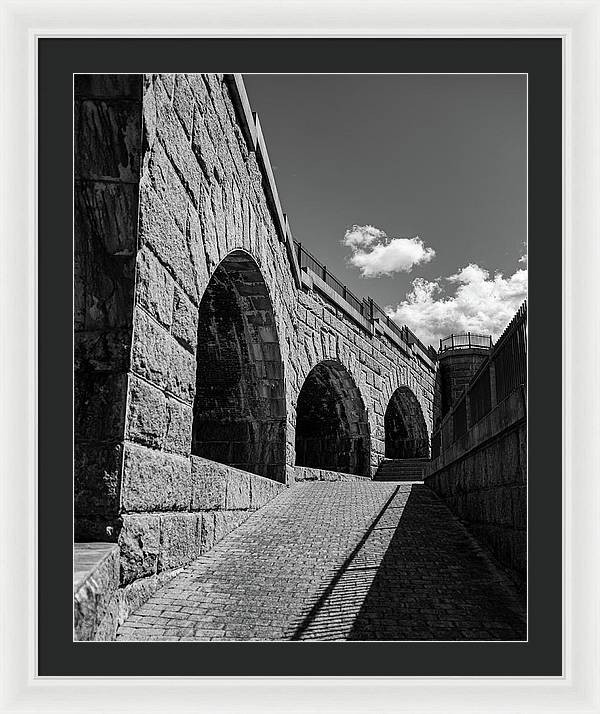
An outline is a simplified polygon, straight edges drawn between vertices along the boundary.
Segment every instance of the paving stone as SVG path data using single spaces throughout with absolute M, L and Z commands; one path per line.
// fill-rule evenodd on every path
M 518 640 L 526 638 L 524 610 L 513 586 L 436 495 L 424 485 L 393 482 L 310 482 L 286 490 L 217 543 L 210 551 L 185 568 L 123 624 L 118 634 L 118 640 L 174 640 L 182 637 L 193 640 Z

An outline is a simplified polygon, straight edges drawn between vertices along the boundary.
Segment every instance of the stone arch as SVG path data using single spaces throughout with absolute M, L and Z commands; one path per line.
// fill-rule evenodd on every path
M 344 366 L 338 360 L 325 360 L 318 363 L 308 374 L 298 395 L 295 439 L 296 465 L 360 475 L 370 475 L 370 432 L 367 412 L 357 384 Z
M 429 441 L 426 421 L 419 401 L 412 390 L 406 386 L 400 386 L 393 392 L 384 415 L 385 443 L 385 457 L 394 459 L 417 458 L 427 458 L 429 454 Z
M 265 281 L 257 264 L 249 254 L 241 250 L 234 250 L 217 266 L 206 288 L 199 307 L 196 389 L 192 433 L 192 454 L 223 463 L 280 481 L 285 482 L 286 420 L 284 369 L 273 306 Z

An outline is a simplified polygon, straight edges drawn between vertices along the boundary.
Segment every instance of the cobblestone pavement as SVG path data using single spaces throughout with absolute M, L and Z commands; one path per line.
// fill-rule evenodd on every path
M 120 627 L 118 640 L 295 640 L 299 639 L 422 640 L 525 639 L 525 616 L 512 586 L 434 493 L 422 484 L 358 482 L 300 484 L 277 497 L 161 589 Z

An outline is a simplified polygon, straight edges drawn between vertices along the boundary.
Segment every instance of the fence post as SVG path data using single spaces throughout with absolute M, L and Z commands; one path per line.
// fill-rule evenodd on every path
M 466 426 L 466 431 L 468 432 L 470 428 L 471 424 L 471 410 L 470 393 L 470 389 L 468 386 L 465 390 L 465 404 Z
M 496 379 L 495 364 L 493 360 L 489 360 L 489 365 L 490 392 L 490 404 L 492 410 L 497 404 Z
M 452 334 L 451 337 L 451 347 L 453 350 L 454 346 L 454 334 Z
M 323 265 L 322 268 L 322 278 L 325 283 L 326 281 L 327 271 L 326 266 Z

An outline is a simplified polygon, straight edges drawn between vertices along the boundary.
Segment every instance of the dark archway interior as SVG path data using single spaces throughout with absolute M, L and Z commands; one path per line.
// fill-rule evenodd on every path
M 360 475 L 369 475 L 370 440 L 367 414 L 358 389 L 349 373 L 338 362 L 326 361 L 315 366 L 308 375 L 298 397 L 295 444 L 297 465 Z
M 421 406 L 413 392 L 407 387 L 400 387 L 394 392 L 387 407 L 384 419 L 385 431 L 385 457 L 392 459 L 425 458 L 429 457 L 429 445 L 427 429 Z
M 257 264 L 243 251 L 234 251 L 217 267 L 202 298 L 199 314 L 197 361 L 197 378 L 192 439 L 193 454 L 280 481 L 285 481 L 286 420 L 284 374 L 272 304 Z

